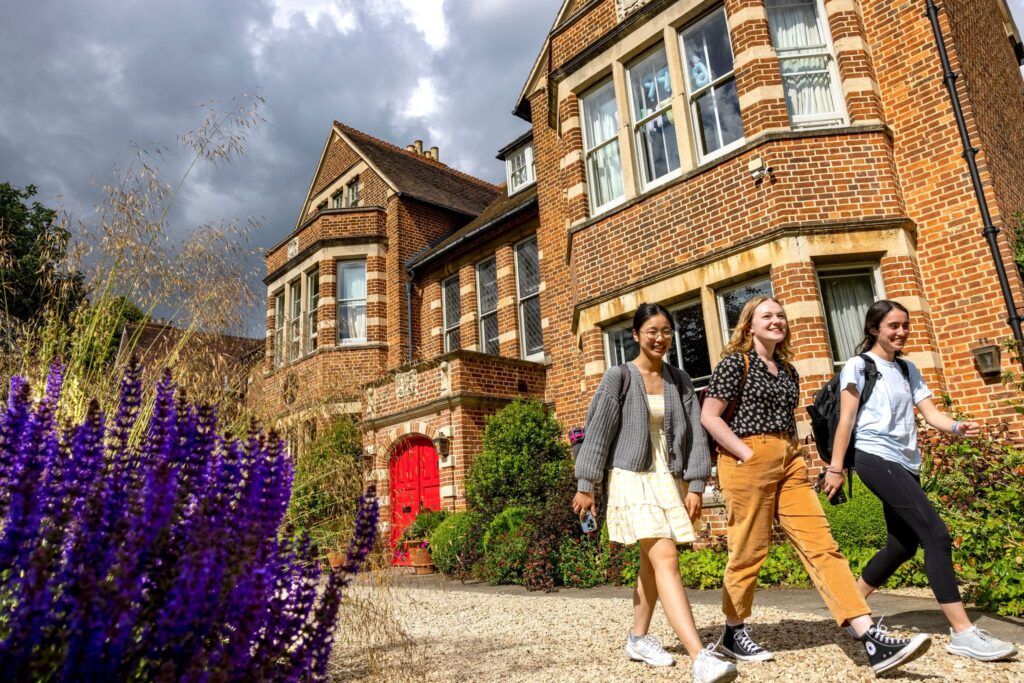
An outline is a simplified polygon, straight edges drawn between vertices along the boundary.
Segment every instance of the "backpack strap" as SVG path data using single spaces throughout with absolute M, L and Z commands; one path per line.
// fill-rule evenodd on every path
M 861 393 L 858 409 L 862 408 L 870 398 L 880 374 L 873 359 L 865 353 L 859 355 L 865 365 L 865 384 L 864 389 Z
M 908 363 L 903 359 L 897 356 L 895 359 L 895 361 L 899 368 L 905 380 L 910 384 L 910 372 Z

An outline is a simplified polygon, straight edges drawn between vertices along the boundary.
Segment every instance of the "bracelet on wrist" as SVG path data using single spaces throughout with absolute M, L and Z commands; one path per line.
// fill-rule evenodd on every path
M 837 470 L 830 466 L 829 465 L 826 469 L 827 472 L 845 477 L 845 472 L 842 468 Z
M 954 421 L 950 429 L 951 434 L 959 436 L 959 429 L 962 423 L 959 421 Z

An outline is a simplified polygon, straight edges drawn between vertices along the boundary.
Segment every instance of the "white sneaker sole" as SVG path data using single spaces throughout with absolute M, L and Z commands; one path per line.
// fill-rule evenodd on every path
M 713 678 L 700 678 L 701 683 L 729 683 L 737 679 L 739 675 L 738 670 L 734 669 L 733 670 L 725 671 Z M 698 680 L 695 676 L 694 680 Z
M 975 659 L 981 661 L 996 661 L 1011 658 L 1017 656 L 1017 648 L 1012 646 L 1007 650 L 996 653 L 986 653 L 975 651 L 968 647 L 960 646 L 949 644 L 946 648 L 948 653 Z
M 910 662 L 920 657 L 926 653 L 930 647 L 931 643 L 930 635 L 924 634 L 919 634 L 912 639 L 897 655 L 890 659 L 871 666 L 872 670 L 877 674 L 883 673 L 897 667 Z
M 721 643 L 718 648 L 722 653 L 738 661 L 747 662 L 756 662 L 771 661 L 775 659 L 772 652 L 766 651 L 756 655 L 745 655 L 733 652 Z
M 627 642 L 625 648 L 625 652 L 630 660 L 635 661 L 643 662 L 651 666 L 660 667 L 670 667 L 676 664 L 674 659 L 669 657 L 667 661 L 656 661 L 646 658 L 635 650 L 633 649 L 632 644 Z

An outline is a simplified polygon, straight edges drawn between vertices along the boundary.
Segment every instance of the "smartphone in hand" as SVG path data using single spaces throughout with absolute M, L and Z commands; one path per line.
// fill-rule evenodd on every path
M 584 533 L 591 533 L 597 530 L 597 523 L 593 514 L 588 509 L 581 521 L 581 528 Z
M 826 498 L 831 505 L 839 505 L 848 501 L 841 485 L 835 492 L 831 498 Z M 817 491 L 822 491 L 822 485 L 823 485 L 826 472 L 822 471 L 818 477 Z

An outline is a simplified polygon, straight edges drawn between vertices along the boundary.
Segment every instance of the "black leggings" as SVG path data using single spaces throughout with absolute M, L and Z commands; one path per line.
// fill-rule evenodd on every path
M 855 469 L 862 481 L 882 502 L 888 532 L 887 543 L 867 564 L 862 573 L 862 579 L 873 587 L 881 587 L 901 565 L 913 557 L 919 545 L 925 548 L 925 567 L 931 589 L 940 604 L 956 603 L 962 601 L 957 585 L 952 562 L 950 535 L 945 524 L 931 504 L 920 485 L 920 478 L 900 465 L 857 449 Z

